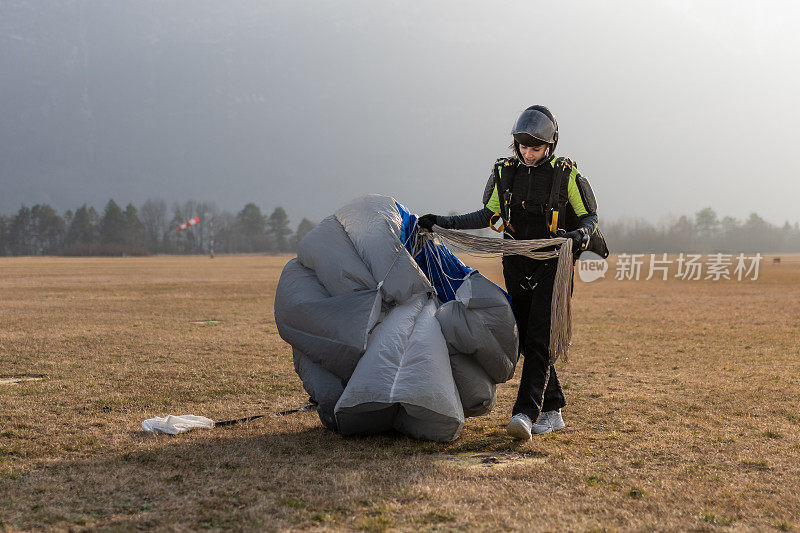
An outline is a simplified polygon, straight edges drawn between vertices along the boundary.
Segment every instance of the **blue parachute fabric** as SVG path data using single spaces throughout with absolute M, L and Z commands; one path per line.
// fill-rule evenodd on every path
M 423 248 L 414 258 L 420 267 L 437 290 L 437 295 L 442 303 L 455 299 L 455 293 L 469 274 L 475 270 L 464 265 L 444 244 L 436 244 L 430 240 L 425 243 Z
M 410 212 L 407 208 L 398 202 L 394 201 L 402 219 L 401 235 L 401 239 L 409 253 L 413 255 L 411 238 L 410 238 L 416 227 L 418 217 Z
M 429 240 L 420 252 L 414 255 L 412 234 L 416 229 L 417 217 L 401 204 L 396 202 L 402 221 L 401 236 L 406 248 L 434 286 L 439 300 L 443 303 L 455 299 L 455 293 L 464 281 L 474 270 L 463 263 L 443 244 L 435 244 Z

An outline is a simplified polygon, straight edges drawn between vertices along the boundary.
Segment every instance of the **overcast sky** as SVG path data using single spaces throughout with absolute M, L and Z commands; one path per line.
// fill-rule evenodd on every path
M 11 214 L 23 204 L 49 203 L 62 212 L 86 202 L 102 209 L 108 199 L 139 205 L 148 198 L 209 201 L 234 212 L 251 200 L 268 212 L 283 205 L 295 225 L 304 216 L 318 221 L 358 194 L 390 194 L 417 213 L 477 210 L 492 161 L 508 153 L 509 131 L 518 113 L 531 104 L 547 104 L 560 121 L 559 153 L 574 159 L 595 188 L 601 219 L 691 214 L 706 206 L 741 219 L 755 211 L 774 223 L 798 222 L 798 139 L 800 79 L 800 4 L 795 2 L 669 1 L 544 2 L 532 1 L 361 1 L 153 2 L 0 1 L 0 213 Z

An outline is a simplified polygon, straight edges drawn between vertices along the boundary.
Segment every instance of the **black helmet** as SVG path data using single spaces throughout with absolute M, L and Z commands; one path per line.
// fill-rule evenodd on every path
M 554 116 L 545 106 L 535 105 L 524 110 L 515 123 L 511 133 L 514 139 L 514 150 L 519 159 L 523 159 L 519 151 L 519 144 L 526 146 L 537 146 L 543 144 L 549 144 L 549 155 L 553 154 L 558 141 L 558 126 Z

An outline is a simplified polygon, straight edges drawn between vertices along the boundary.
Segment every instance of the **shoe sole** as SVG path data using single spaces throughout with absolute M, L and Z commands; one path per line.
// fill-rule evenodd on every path
M 530 433 L 527 432 L 523 426 L 515 424 L 509 424 L 507 427 L 507 433 L 513 438 L 520 440 L 529 440 L 532 438 Z

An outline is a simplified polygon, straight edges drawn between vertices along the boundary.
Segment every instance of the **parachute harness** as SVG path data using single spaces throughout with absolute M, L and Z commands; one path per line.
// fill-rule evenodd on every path
M 551 323 L 549 349 L 551 365 L 560 358 L 568 360 L 568 350 L 571 343 L 572 324 L 571 313 L 571 282 L 573 277 L 572 240 L 561 237 L 547 239 L 519 240 L 481 237 L 463 232 L 447 229 L 434 224 L 432 233 L 424 231 L 418 232 L 424 241 L 423 246 L 427 257 L 433 256 L 441 274 L 452 290 L 451 277 L 446 273 L 436 252 L 431 250 L 434 246 L 434 233 L 453 247 L 474 255 L 493 257 L 500 255 L 521 255 L 536 260 L 545 260 L 558 258 L 551 305 Z M 545 248 L 551 248 L 558 245 L 558 249 L 539 251 Z

